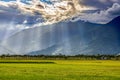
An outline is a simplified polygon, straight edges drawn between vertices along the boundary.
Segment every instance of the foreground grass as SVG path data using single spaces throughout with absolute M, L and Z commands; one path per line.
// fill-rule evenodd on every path
M 0 60 L 0 80 L 120 80 L 120 61 L 107 61 L 93 60 L 89 61 L 77 60 L 8 60 Z M 38 63 L 35 63 L 36 62 Z M 19 63 L 21 64 L 18 64 Z

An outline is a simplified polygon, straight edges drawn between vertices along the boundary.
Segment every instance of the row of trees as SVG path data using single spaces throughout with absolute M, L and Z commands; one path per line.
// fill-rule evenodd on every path
M 94 55 L 76 55 L 72 56 L 59 54 L 60 55 L 12 55 L 6 54 L 8 55 L 2 55 L 1 54 L 0 59 L 12 59 L 21 60 L 19 59 L 23 60 L 21 59 L 28 60 L 38 60 L 47 59 L 60 60 L 120 60 L 120 55 L 115 56 L 117 55 L 98 55 L 100 54 Z

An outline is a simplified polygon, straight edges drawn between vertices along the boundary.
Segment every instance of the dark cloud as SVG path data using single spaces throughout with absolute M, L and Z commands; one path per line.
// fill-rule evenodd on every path
M 107 11 L 107 13 L 111 16 L 116 16 L 120 15 L 120 4 L 116 3 L 114 4 L 113 5 L 111 9 L 110 7 Z
M 88 21 L 94 23 L 99 23 L 103 24 L 107 23 L 113 19 L 114 18 L 118 16 L 120 16 L 120 4 L 116 3 L 115 3 L 111 6 L 113 7 L 107 8 L 109 9 L 98 11 L 100 12 L 90 13 L 84 13 L 84 14 L 79 16 L 79 18 L 76 18 L 75 21 L 77 20 L 81 20 Z
M 95 7 L 101 9 L 105 9 L 113 5 L 113 3 L 120 3 L 120 1 L 118 0 L 80 0 L 81 3 L 85 5 Z
M 12 22 L 16 24 L 23 24 L 24 21 L 27 20 L 27 24 L 33 24 L 37 22 L 36 19 L 37 21 L 38 17 L 41 17 L 36 15 L 36 16 L 25 15 L 19 14 L 20 15 L 17 14 L 5 12 L 0 12 L 0 23 L 6 23 L 4 22 L 11 23 Z
M 81 4 L 83 4 L 87 6 L 95 7 L 95 9 L 97 9 L 96 8 L 100 10 L 91 10 L 90 10 L 83 13 L 85 15 L 83 15 L 79 17 L 82 21 L 83 20 L 96 23 L 101 23 L 105 22 L 104 23 L 108 22 L 112 19 L 120 15 L 120 2 L 117 0 L 80 0 L 81 2 Z M 1 1 L 0 10 L 0 19 L 1 23 L 3 21 L 8 21 L 6 22 L 12 21 L 16 21 L 14 22 L 20 23 L 22 24 L 26 19 L 28 23 L 35 23 L 38 18 L 38 17 L 41 17 L 37 15 L 41 15 L 39 13 L 35 12 L 36 14 L 34 16 L 27 13 L 22 14 L 24 13 L 21 10 L 20 12 L 21 8 L 19 10 L 17 3 L 15 5 L 14 2 L 10 2 L 5 4 L 4 2 L 4 5 Z M 61 14 L 60 17 L 62 17 Z

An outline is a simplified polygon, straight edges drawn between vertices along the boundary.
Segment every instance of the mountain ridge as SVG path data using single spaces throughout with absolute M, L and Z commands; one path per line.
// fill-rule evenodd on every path
M 97 24 L 86 22 L 81 21 L 71 22 L 62 22 L 58 23 L 48 26 L 38 27 L 22 31 L 18 33 L 6 40 L 4 45 L 9 47 L 16 52 L 28 54 L 32 54 L 32 52 L 37 52 L 39 56 L 40 53 L 45 54 L 49 52 L 50 50 L 51 55 L 54 54 L 61 53 L 69 55 L 84 54 L 115 54 L 120 53 L 120 35 L 119 25 L 120 18 L 118 17 L 117 17 L 107 24 Z M 51 45 L 55 46 L 54 49 Z M 45 51 L 46 49 L 46 53 Z M 61 50 L 58 50 L 59 49 Z

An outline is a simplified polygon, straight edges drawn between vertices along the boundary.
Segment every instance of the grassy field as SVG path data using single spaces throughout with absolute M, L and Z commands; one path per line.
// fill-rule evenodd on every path
M 95 60 L 89 60 L 91 61 L 85 60 L 0 60 L 0 80 L 120 80 L 120 61 L 104 60 L 105 61 Z

